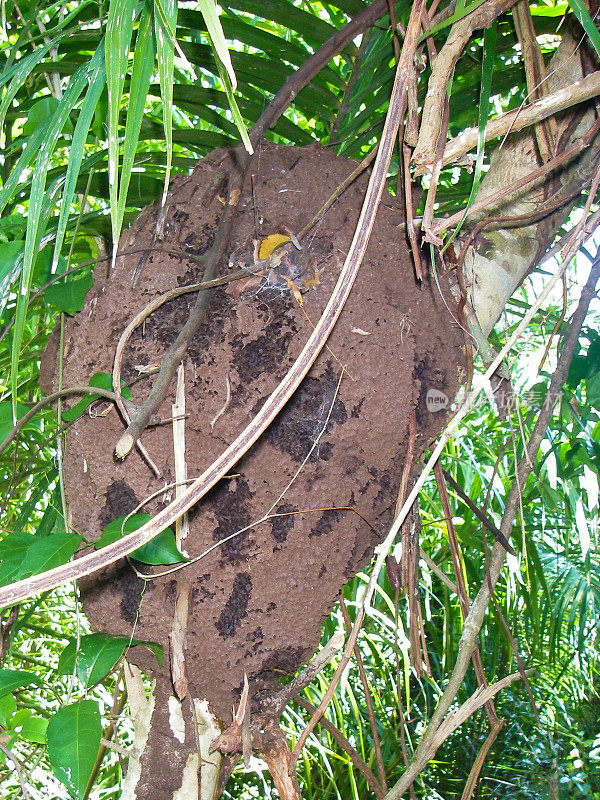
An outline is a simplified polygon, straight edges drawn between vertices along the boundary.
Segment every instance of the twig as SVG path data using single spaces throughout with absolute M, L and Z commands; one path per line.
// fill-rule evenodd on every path
M 92 789 L 95 783 L 103 760 L 108 750 L 108 746 L 114 736 L 119 717 L 124 708 L 127 701 L 127 692 L 125 688 L 117 696 L 119 681 L 117 677 L 113 699 L 113 704 L 111 710 L 111 720 L 103 732 L 101 743 L 94 766 L 90 775 L 86 789 L 81 800 L 87 800 Z
M 503 534 L 487 517 L 477 506 L 466 493 L 462 488 L 446 470 L 442 470 L 440 474 L 450 485 L 457 493 L 461 499 L 482 523 L 487 530 L 489 530 L 508 552 L 516 557 L 516 552 Z
M 317 708 L 299 737 L 295 745 L 291 755 L 290 771 L 294 769 L 297 759 L 309 736 L 322 717 L 333 697 L 335 690 L 344 670 L 350 659 L 353 651 L 356 644 L 364 616 L 364 609 L 359 609 L 354 625 L 350 632 L 349 636 L 340 661 L 328 686 Z
M 490 722 L 491 727 L 487 737 L 480 749 L 472 766 L 461 796 L 461 800 L 470 800 L 473 794 L 487 755 L 504 725 L 504 721 L 497 718 Z
M 191 585 L 189 577 L 186 573 L 178 583 L 171 629 L 169 634 L 171 679 L 178 698 L 182 702 L 188 694 L 185 654 L 191 592 Z M 178 372 L 175 402 L 172 406 L 173 423 L 173 440 L 175 475 L 175 496 L 180 495 L 187 480 L 187 468 L 185 444 L 185 415 L 186 405 L 184 367 L 180 364 Z M 181 550 L 183 540 L 187 537 L 189 529 L 188 513 L 177 519 L 175 535 L 177 547 Z
M 329 720 L 325 716 L 319 720 L 319 725 L 330 734 L 339 747 L 346 752 L 354 765 L 363 776 L 378 800 L 382 800 L 385 793 L 374 774 L 355 749 L 348 741 L 342 732 Z M 308 701 L 303 696 L 297 696 L 293 701 L 311 714 L 316 713 L 316 707 Z
M 0 455 L 16 437 L 20 431 L 41 409 L 57 400 L 76 395 L 83 394 L 90 394 L 110 400 L 116 403 L 118 395 L 112 391 L 90 386 L 76 386 L 64 388 L 48 395 L 44 398 L 36 403 L 19 419 L 15 425 L 7 435 L 0 445 Z
M 336 189 L 310 221 L 298 232 L 297 236 L 298 240 L 302 240 L 307 233 L 320 221 L 329 209 L 341 195 L 354 181 L 373 161 L 377 153 L 377 146 L 375 146 L 361 161 L 357 166 L 350 174 Z
M 379 782 L 385 794 L 387 791 L 387 786 L 385 770 L 382 755 L 376 719 L 366 673 L 363 663 L 358 644 L 354 648 L 354 655 L 358 668 L 363 688 L 369 719 L 373 741 L 378 772 Z M 351 632 L 352 624 L 347 609 L 342 596 L 340 598 L 340 608 L 347 631 Z
M 13 762 L 19 781 L 21 788 L 21 790 L 24 800 L 30 800 L 30 796 L 27 789 L 27 785 L 23 774 L 23 770 L 19 761 L 13 753 L 0 742 L 0 751 Z
M 301 693 L 340 651 L 343 647 L 345 638 L 342 630 L 337 630 L 319 652 L 313 658 L 305 668 L 275 695 L 261 701 L 261 711 L 279 719 L 285 707 Z
M 475 202 L 469 207 L 467 213 L 469 217 L 477 212 L 506 198 L 514 195 L 521 189 L 527 185 L 536 182 L 551 172 L 563 166 L 582 152 L 593 140 L 600 130 L 600 119 L 596 121 L 590 128 L 578 141 L 541 167 L 531 172 L 507 186 L 500 189 L 483 199 Z M 459 222 L 466 213 L 462 210 L 447 218 L 439 219 L 432 226 L 432 232 L 438 235 Z
M 509 132 L 517 132 L 540 122 L 562 111 L 600 95 L 600 71 L 596 71 L 576 82 L 522 108 L 511 111 L 488 121 L 485 130 L 485 142 L 490 141 Z M 479 132 L 477 127 L 466 128 L 466 129 L 446 144 L 443 155 L 443 164 L 446 165 L 456 161 L 477 146 Z
M 444 480 L 447 475 L 438 460 L 434 468 L 435 477 L 445 518 L 450 545 L 453 566 L 463 622 L 469 614 L 469 600 L 463 577 L 463 566 L 459 551 L 457 539 L 452 517 L 448 494 Z M 479 686 L 487 686 L 480 650 L 477 644 L 472 655 L 472 660 Z M 486 704 L 486 711 L 491 725 L 498 718 L 492 700 Z

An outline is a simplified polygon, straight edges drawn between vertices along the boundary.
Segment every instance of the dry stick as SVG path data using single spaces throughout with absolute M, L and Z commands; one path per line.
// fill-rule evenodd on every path
M 475 202 L 469 208 L 466 215 L 470 216 L 502 199 L 513 196 L 518 191 L 530 183 L 536 182 L 558 168 L 563 166 L 582 152 L 593 140 L 600 130 L 600 120 L 597 120 L 587 132 L 582 136 L 580 140 L 565 150 L 546 164 L 515 181 L 508 186 L 498 190 L 487 197 Z M 458 223 L 466 212 L 462 210 L 447 218 L 439 219 L 432 227 L 433 234 L 439 234 Z
M 516 552 L 501 531 L 489 520 L 484 512 L 482 512 L 461 487 L 448 472 L 440 469 L 440 480 L 445 479 L 457 493 L 461 499 L 482 523 L 487 530 L 491 532 L 507 551 L 516 557 Z
M 443 126 L 444 111 L 447 100 L 447 88 L 458 60 L 471 38 L 473 31 L 480 28 L 489 27 L 498 15 L 509 9 L 516 0 L 488 0 L 470 14 L 454 23 L 450 30 L 446 41 L 433 65 L 423 109 L 419 137 L 413 156 L 413 161 L 417 175 L 433 171 L 434 167 L 432 157 L 436 152 L 439 132 Z
M 354 646 L 354 654 L 357 664 L 364 692 L 372 735 L 378 772 L 379 780 L 385 794 L 387 791 L 387 784 L 379 737 L 371 694 L 366 673 L 358 645 Z M 347 631 L 351 631 L 352 625 L 345 603 L 342 596 L 340 596 L 340 608 Z
M 506 553 L 502 545 L 496 542 L 493 547 L 489 578 L 481 586 L 464 623 L 455 666 L 415 754 L 411 766 L 386 796 L 386 800 L 397 800 L 401 797 L 434 754 L 441 741 L 440 737 L 447 729 L 451 715 L 444 721 L 444 717 L 459 690 L 470 661 L 491 595 L 490 587 L 494 587 L 500 576 Z M 598 252 L 576 310 L 573 315 L 557 367 L 551 378 L 546 399 L 526 448 L 526 452 L 517 466 L 520 486 L 524 484 L 532 469 L 531 464 L 539 448 L 567 375 L 573 355 L 577 347 L 580 331 L 600 274 L 600 251 Z M 511 485 L 506 501 L 500 528 L 505 536 L 509 536 L 519 504 L 519 494 L 516 479 Z M 553 286 L 562 272 L 559 268 L 548 286 Z
M 515 27 L 520 45 L 525 69 L 526 83 L 529 97 L 542 98 L 548 94 L 547 79 L 543 57 L 537 40 L 529 6 L 528 0 L 518 0 L 512 10 Z M 549 161 L 555 150 L 556 140 L 556 120 L 549 120 L 543 124 L 537 123 L 534 127 L 534 132 L 542 162 L 543 164 Z M 554 131 L 549 127 L 552 121 L 554 122 Z
M 209 292 L 199 292 L 192 311 L 177 337 L 164 356 L 159 373 L 145 402 L 140 406 L 129 422 L 126 430 L 117 443 L 114 452 L 117 459 L 124 459 L 136 443 L 140 447 L 139 438 L 159 409 L 167 393 L 173 377 L 187 350 L 188 346 L 205 317 L 209 296 Z M 241 195 L 241 191 L 250 163 L 250 157 L 240 156 L 241 165 L 238 171 L 238 186 L 230 190 L 229 197 L 222 214 L 213 243 L 201 259 L 204 265 L 203 282 L 214 279 L 217 264 L 224 253 L 237 211 L 237 204 Z M 115 358 L 115 366 L 113 370 L 113 387 L 115 386 L 114 375 L 121 367 Z M 118 404 L 120 412 L 123 414 L 122 404 Z M 126 422 L 130 419 L 125 415 Z
M 531 687 L 526 675 L 526 670 L 520 655 L 519 650 L 510 630 L 501 608 L 495 597 L 493 588 L 491 584 L 489 561 L 489 552 L 484 530 L 482 538 L 485 564 L 485 572 L 491 599 L 495 607 L 497 613 L 505 632 L 516 660 L 528 694 L 531 706 L 540 729 L 542 729 L 542 725 Z M 490 497 L 494 478 L 504 451 L 508 446 L 511 440 L 507 440 L 497 457 L 491 478 L 489 482 L 483 506 L 483 512 L 486 513 L 487 508 Z M 520 499 L 522 492 L 518 483 L 517 487 Z M 472 767 L 472 772 L 474 772 L 477 762 Z M 521 428 L 523 439 L 524 435 L 523 428 Z M 521 519 L 523 517 L 521 506 Z
M 71 580 L 75 580 L 115 562 L 149 541 L 191 507 L 221 479 L 258 439 L 290 398 L 320 353 L 343 308 L 351 290 L 369 240 L 379 202 L 384 189 L 396 132 L 406 108 L 406 86 L 418 33 L 418 23 L 411 35 L 412 47 L 403 47 L 403 57 L 399 65 L 382 138 L 355 233 L 343 267 L 333 292 L 321 317 L 297 359 L 253 420 L 232 443 L 181 496 L 177 498 L 142 527 L 102 549 L 84 556 L 78 560 L 0 588 L 0 607 L 10 605 Z M 385 0 L 376 0 L 346 26 L 332 37 L 337 46 L 343 46 L 345 33 L 350 27 L 350 36 L 354 36 L 359 26 L 356 21 L 361 18 L 363 24 L 367 24 L 370 18 L 365 12 L 373 12 L 373 7 L 386 8 Z M 281 89 L 272 104 L 282 109 L 285 104 L 282 98 L 289 96 Z M 418 0 L 413 7 L 411 18 L 422 9 L 425 0 Z M 294 75 L 305 74 L 310 58 Z M 313 61 L 313 70 L 319 69 Z M 411 55 L 404 56 L 410 49 Z
M 294 99 L 298 92 L 314 78 L 317 73 L 359 33 L 376 19 L 387 12 L 387 0 L 375 0 L 360 12 L 343 28 L 335 32 L 282 86 L 250 132 L 250 138 L 255 150 L 268 129 L 272 127 Z M 187 321 L 164 357 L 160 371 L 145 403 L 139 408 L 115 448 L 117 458 L 125 458 L 163 402 L 177 368 L 205 316 L 209 293 L 200 293 Z M 212 279 L 226 247 L 236 214 L 237 207 L 252 158 L 244 151 L 238 150 L 237 180 L 235 186 L 229 190 L 229 198 L 222 215 L 213 244 L 203 257 L 205 268 L 203 281 Z
M 177 583 L 177 589 L 175 605 L 169 638 L 170 669 L 173 686 L 179 700 L 183 701 L 188 694 L 188 685 L 185 654 L 188 623 L 188 615 L 192 589 L 189 575 L 186 573 Z M 175 496 L 180 495 L 188 478 L 187 471 L 185 440 L 185 419 L 186 407 L 184 367 L 181 363 L 178 369 L 175 402 L 172 406 L 173 426 L 173 440 L 175 479 Z M 183 540 L 188 536 L 189 526 L 188 514 L 184 514 L 176 521 L 175 534 L 177 548 L 181 551 Z
M 498 735 L 505 724 L 503 720 L 496 718 L 490 721 L 490 730 L 474 761 L 461 796 L 461 800 L 470 800 L 474 792 L 480 774 L 488 754 Z
M 110 400 L 116 403 L 119 396 L 112 391 L 90 386 L 76 386 L 64 388 L 48 395 L 40 401 L 33 405 L 18 421 L 0 444 L 0 455 L 17 436 L 20 431 L 41 409 L 57 400 L 76 395 L 85 394 L 90 394 Z
M 419 35 L 421 16 L 426 0 L 416 0 L 413 4 L 400 59 L 398 65 L 388 111 L 367 193 L 355 234 L 346 261 L 345 270 L 355 250 L 360 248 L 362 258 L 374 220 L 378 204 L 382 194 L 399 125 L 405 114 L 407 102 L 407 87 Z M 292 768 L 295 764 L 299 754 L 307 739 L 330 701 L 342 671 L 349 658 L 357 639 L 364 615 L 364 607 L 361 607 L 349 636 L 344 655 L 328 689 L 316 712 L 299 738 L 292 753 Z M 322 319 L 315 330 L 313 337 L 321 324 Z
M 506 113 L 487 122 L 485 133 L 485 142 L 512 132 L 516 132 L 546 119 L 558 113 L 600 95 L 600 71 L 596 71 L 576 82 L 526 106 Z M 443 165 L 454 162 L 476 147 L 479 134 L 478 128 L 472 127 L 466 129 L 446 144 L 443 156 Z
M 297 760 L 309 736 L 321 719 L 333 697 L 335 690 L 344 670 L 348 664 L 357 641 L 364 616 L 364 608 L 360 608 L 358 612 L 339 663 L 329 684 L 318 706 L 297 741 L 292 752 L 290 770 L 293 771 Z
M 12 751 L 5 747 L 4 744 L 0 743 L 0 750 L 6 758 L 10 759 L 13 763 L 18 777 L 22 793 L 24 800 L 30 800 L 30 796 L 27 789 L 27 785 L 24 778 L 22 766 L 16 756 L 12 752 Z
M 445 474 L 438 460 L 434 468 L 435 477 L 445 519 L 450 545 L 451 555 L 458 591 L 458 595 L 463 622 L 469 613 L 469 600 L 463 577 L 462 566 L 454 524 L 446 485 L 444 480 Z M 488 686 L 484 670 L 479 647 L 476 646 L 471 657 L 479 686 Z M 489 701 L 486 705 L 486 710 L 491 727 L 498 719 L 493 702 Z
M 383 800 L 385 793 L 372 771 L 348 741 L 342 732 L 332 723 L 326 717 L 322 717 L 318 724 L 327 731 L 338 745 L 350 758 L 353 764 L 365 779 L 378 800 Z M 316 711 L 316 707 L 301 696 L 294 698 L 295 703 L 303 708 L 313 715 Z

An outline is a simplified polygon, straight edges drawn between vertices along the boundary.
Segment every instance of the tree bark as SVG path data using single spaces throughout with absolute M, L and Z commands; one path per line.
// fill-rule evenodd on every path
M 470 296 L 470 300 L 484 334 L 488 335 L 499 318 L 510 297 L 531 269 L 536 266 L 573 207 L 572 199 L 559 209 L 535 223 L 521 227 L 505 227 L 482 231 L 465 259 L 465 280 Z M 581 156 L 537 186 L 528 186 L 514 196 L 483 210 L 468 222 L 471 226 L 491 217 L 506 217 L 508 221 L 517 215 L 537 213 L 561 196 L 569 197 L 577 187 L 585 186 L 591 178 L 600 153 L 600 138 L 596 137 L 591 146 L 582 152 Z M 533 128 L 512 135 L 492 156 L 490 168 L 477 193 L 476 201 L 489 197 L 500 188 L 509 186 L 538 167 L 540 163 Z M 548 83 L 551 93 L 584 77 L 581 56 L 580 36 L 567 30 L 548 67 Z M 555 151 L 562 151 L 582 137 L 596 120 L 594 104 L 591 102 L 557 116 L 558 134 Z M 461 238 L 465 242 L 467 232 Z

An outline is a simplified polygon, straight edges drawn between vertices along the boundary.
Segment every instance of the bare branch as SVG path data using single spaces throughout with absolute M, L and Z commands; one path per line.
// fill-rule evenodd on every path
M 533 125 L 553 115 L 600 95 L 600 71 L 596 71 L 582 79 L 543 98 L 523 107 L 509 112 L 493 119 L 488 122 L 485 131 L 485 142 L 510 133 L 516 132 Z M 443 155 L 443 165 L 454 162 L 476 147 L 479 133 L 476 127 L 466 129 L 447 143 Z
M 514 4 L 515 0 L 488 0 L 470 14 L 456 22 L 452 27 L 445 43 L 433 65 L 423 109 L 419 138 L 413 154 L 413 161 L 417 175 L 433 171 L 434 167 L 433 159 L 440 129 L 442 125 L 448 84 L 453 75 L 457 61 L 470 40 L 474 30 L 490 26 L 497 16 L 506 11 Z

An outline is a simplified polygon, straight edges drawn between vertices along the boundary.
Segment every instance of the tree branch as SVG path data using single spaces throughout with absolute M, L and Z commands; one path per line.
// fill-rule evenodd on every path
M 473 31 L 490 26 L 497 16 L 506 11 L 514 4 L 515 0 L 488 0 L 470 14 L 456 22 L 452 27 L 445 43 L 433 65 L 423 109 L 419 137 L 412 159 L 416 175 L 432 172 L 434 168 L 432 158 L 436 151 L 438 135 L 442 125 L 448 85 L 453 75 L 457 61 L 470 40 Z
M 600 71 L 596 71 L 582 79 L 541 99 L 490 120 L 486 125 L 485 136 L 486 142 L 510 133 L 514 133 L 531 126 L 551 116 L 600 95 Z M 447 143 L 443 155 L 443 166 L 454 162 L 477 146 L 479 132 L 477 127 L 467 128 Z

